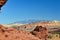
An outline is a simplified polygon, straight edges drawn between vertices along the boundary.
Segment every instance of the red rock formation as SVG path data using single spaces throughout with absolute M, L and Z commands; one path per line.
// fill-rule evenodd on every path
M 0 40 L 40 40 L 40 39 L 36 37 L 29 33 L 23 31 L 19 31 L 13 28 L 9 28 L 3 27 L 1 24 L 0 26 Z
M 46 28 L 41 26 L 37 26 L 34 30 L 34 31 L 31 32 L 32 34 L 39 38 L 43 40 L 47 40 L 48 34 L 48 32 Z

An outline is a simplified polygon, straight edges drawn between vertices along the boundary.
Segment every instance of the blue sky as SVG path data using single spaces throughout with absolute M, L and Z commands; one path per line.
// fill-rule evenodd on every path
M 35 19 L 48 20 L 60 20 L 60 0 L 8 0 L 8 1 L 2 8 L 2 13 L 0 13 L 0 24 L 5 24 L 12 23 L 18 21 L 26 20 L 31 19 Z

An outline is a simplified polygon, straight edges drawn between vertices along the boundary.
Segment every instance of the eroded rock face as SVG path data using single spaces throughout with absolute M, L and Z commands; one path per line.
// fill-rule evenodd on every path
M 37 37 L 36 37 L 29 33 L 22 31 L 17 30 L 13 28 L 9 28 L 3 27 L 1 24 L 0 26 L 0 40 L 41 40 Z M 39 34 L 38 33 L 38 35 L 39 35 Z
M 47 40 L 48 34 L 48 32 L 46 28 L 41 26 L 37 26 L 34 30 L 34 31 L 31 32 L 32 34 L 39 38 L 43 40 Z

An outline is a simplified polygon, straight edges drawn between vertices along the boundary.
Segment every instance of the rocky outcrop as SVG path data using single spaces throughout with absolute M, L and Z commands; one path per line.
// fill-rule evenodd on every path
M 38 26 L 34 26 L 36 27 L 33 26 L 34 27 L 27 26 L 22 26 L 18 27 L 21 29 L 19 30 L 18 30 L 14 28 L 5 27 L 1 25 L 0 26 L 0 39 L 3 40 L 47 40 L 48 35 L 48 31 L 46 27 Z M 21 27 L 23 27 L 24 30 L 23 31 Z M 26 31 L 29 30 L 29 32 Z M 16 26 L 16 28 L 17 28 L 17 27 Z M 25 31 L 25 29 L 26 29 L 26 30 Z M 33 29 L 33 30 L 32 31 L 32 29 Z M 30 30 L 31 30 L 31 31 L 30 32 Z
M 28 32 L 32 32 L 30 33 L 32 34 L 40 39 L 45 40 L 47 40 L 48 35 L 48 31 L 46 27 L 40 26 L 32 26 L 26 25 L 28 26 L 22 26 L 14 27 L 12 28 L 16 28 L 16 29 Z
M 0 27 L 0 40 L 43 40 L 41 39 L 40 39 L 27 32 L 17 30 L 13 28 L 9 28 L 3 27 L 1 24 Z
M 47 40 L 48 36 L 48 32 L 46 28 L 41 26 L 37 26 L 31 33 L 37 37 L 43 40 Z

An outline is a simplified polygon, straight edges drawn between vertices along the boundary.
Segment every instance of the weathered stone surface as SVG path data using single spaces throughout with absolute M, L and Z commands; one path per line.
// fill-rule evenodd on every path
M 0 40 L 41 40 L 37 37 L 36 37 L 29 33 L 22 31 L 17 30 L 13 28 L 9 28 L 3 27 L 1 24 L 0 26 Z
M 31 32 L 32 34 L 40 39 L 45 40 L 47 40 L 48 35 L 48 31 L 46 27 L 42 26 L 34 26 L 26 25 L 28 26 L 23 25 L 25 26 L 14 27 L 17 29 L 22 30 L 27 32 Z
M 48 32 L 46 28 L 41 26 L 37 26 L 34 30 L 34 31 L 31 32 L 32 34 L 39 38 L 43 40 L 47 40 L 48 34 Z

